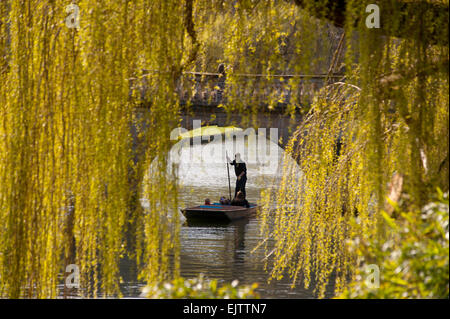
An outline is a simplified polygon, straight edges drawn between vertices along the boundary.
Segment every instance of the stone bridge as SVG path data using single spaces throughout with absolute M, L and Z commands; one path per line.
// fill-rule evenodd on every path
M 278 128 L 279 144 L 282 148 L 301 121 L 301 108 L 308 108 L 315 93 L 325 85 L 337 81 L 344 76 L 340 74 L 288 75 L 234 74 L 227 76 L 222 65 L 220 65 L 217 73 L 191 72 L 184 72 L 177 82 L 176 90 L 181 106 L 181 127 L 189 130 L 193 129 L 193 120 L 201 120 L 202 126 L 215 125 L 222 127 L 233 125 L 245 129 L 250 127 L 255 129 L 262 128 Z M 145 116 L 149 107 L 146 97 L 151 96 L 151 88 L 148 84 L 148 79 L 154 75 L 148 71 L 142 78 L 131 82 L 130 90 L 138 90 L 142 103 L 138 111 L 141 118 Z M 240 109 L 245 111 L 237 112 L 236 104 L 240 104 Z M 246 109 L 247 104 L 250 108 Z

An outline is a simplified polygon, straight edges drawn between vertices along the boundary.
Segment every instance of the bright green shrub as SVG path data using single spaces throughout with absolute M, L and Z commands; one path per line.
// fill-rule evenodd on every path
M 383 213 L 385 234 L 368 241 L 362 241 L 359 245 L 354 247 L 357 251 L 363 266 L 373 263 L 379 265 L 380 275 L 380 281 L 379 288 L 370 288 L 366 279 L 365 267 L 361 267 L 356 275 L 356 279 L 345 293 L 340 296 L 346 298 L 449 298 L 449 206 L 448 193 L 442 194 L 440 190 L 436 201 L 424 206 L 421 213 L 411 213 L 399 212 L 400 220 L 395 220 Z

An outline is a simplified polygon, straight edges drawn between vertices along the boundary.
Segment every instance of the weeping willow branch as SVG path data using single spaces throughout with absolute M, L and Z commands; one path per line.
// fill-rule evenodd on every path
M 381 34 L 388 36 L 410 39 L 414 36 L 409 31 L 412 26 L 411 22 L 426 16 L 426 23 L 430 26 L 423 29 L 424 33 L 421 38 L 421 41 L 425 41 L 430 44 L 436 44 L 444 46 L 448 46 L 448 27 L 436 28 L 432 26 L 437 20 L 444 24 L 449 18 L 449 9 L 448 2 L 444 3 L 424 1 L 395 1 L 385 0 L 376 2 L 380 9 L 381 29 Z M 297 5 L 305 9 L 319 19 L 326 19 L 338 27 L 343 28 L 349 23 L 353 23 L 356 27 L 367 15 L 364 10 L 367 3 L 361 3 L 359 7 L 360 11 L 357 20 L 347 19 L 346 11 L 348 6 L 352 6 L 353 2 L 348 0 L 328 1 L 312 4 L 308 1 L 302 0 L 293 0 Z M 400 17 L 394 21 L 391 18 L 393 15 Z
M 184 25 L 187 32 L 191 40 L 192 46 L 192 48 L 188 58 L 185 64 L 186 66 L 192 64 L 190 63 L 194 62 L 197 57 L 198 52 L 200 47 L 200 43 L 198 42 L 197 35 L 195 29 L 193 13 L 193 0 L 186 0 L 185 4 L 185 8 Z

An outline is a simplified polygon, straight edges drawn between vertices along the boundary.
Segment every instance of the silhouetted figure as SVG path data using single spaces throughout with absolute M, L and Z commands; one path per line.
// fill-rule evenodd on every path
M 238 191 L 242 191 L 244 198 L 246 197 L 245 184 L 246 186 L 247 177 L 247 173 L 246 166 L 245 162 L 243 162 L 240 156 L 240 153 L 236 153 L 235 158 L 231 163 L 230 160 L 227 155 L 227 159 L 230 163 L 230 165 L 233 165 L 235 169 L 235 173 L 237 178 L 236 183 L 235 191 L 235 195 L 234 197 L 236 198 Z
M 226 74 L 225 70 L 225 66 L 222 62 L 218 67 L 218 71 L 219 75 L 217 85 L 219 89 L 217 91 L 217 99 L 219 103 L 222 100 L 223 96 L 223 92 L 225 88 Z

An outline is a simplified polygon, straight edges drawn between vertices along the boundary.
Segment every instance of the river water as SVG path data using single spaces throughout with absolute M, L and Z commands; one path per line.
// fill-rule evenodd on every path
M 196 277 L 201 273 L 212 279 L 216 279 L 221 283 L 229 283 L 236 279 L 242 284 L 258 283 L 258 292 L 262 298 L 314 298 L 313 289 L 305 289 L 300 285 L 291 289 L 291 279 L 287 276 L 278 281 L 274 280 L 269 283 L 269 274 L 265 269 L 265 253 L 264 248 L 254 249 L 264 240 L 264 236 L 260 233 L 260 222 L 257 217 L 228 223 L 195 223 L 189 222 L 178 212 L 182 224 L 180 236 L 181 245 L 180 260 L 180 267 L 181 275 L 186 278 Z M 219 141 L 208 145 L 183 145 L 173 148 L 172 161 L 178 163 L 178 174 L 180 185 L 180 208 L 195 206 L 203 203 L 206 197 L 213 202 L 218 202 L 221 196 L 228 196 L 229 191 L 225 152 L 232 154 L 240 149 L 232 144 L 223 143 Z M 281 177 L 281 170 L 285 154 L 284 150 L 274 143 L 267 140 L 264 160 L 259 156 L 254 156 L 258 151 L 258 146 L 253 143 L 245 143 L 243 158 L 246 159 L 248 180 L 246 185 L 247 199 L 252 203 L 259 203 L 261 190 L 277 190 Z M 122 290 L 125 297 L 138 297 L 142 286 L 141 284 L 126 280 Z M 231 191 L 234 195 L 235 176 L 233 167 L 230 167 Z M 128 268 L 124 267 L 122 273 L 126 279 Z M 294 170 L 294 174 L 301 174 L 300 169 Z M 333 292 L 329 291 L 327 295 L 331 296 Z M 295 161 L 289 164 L 296 166 Z

